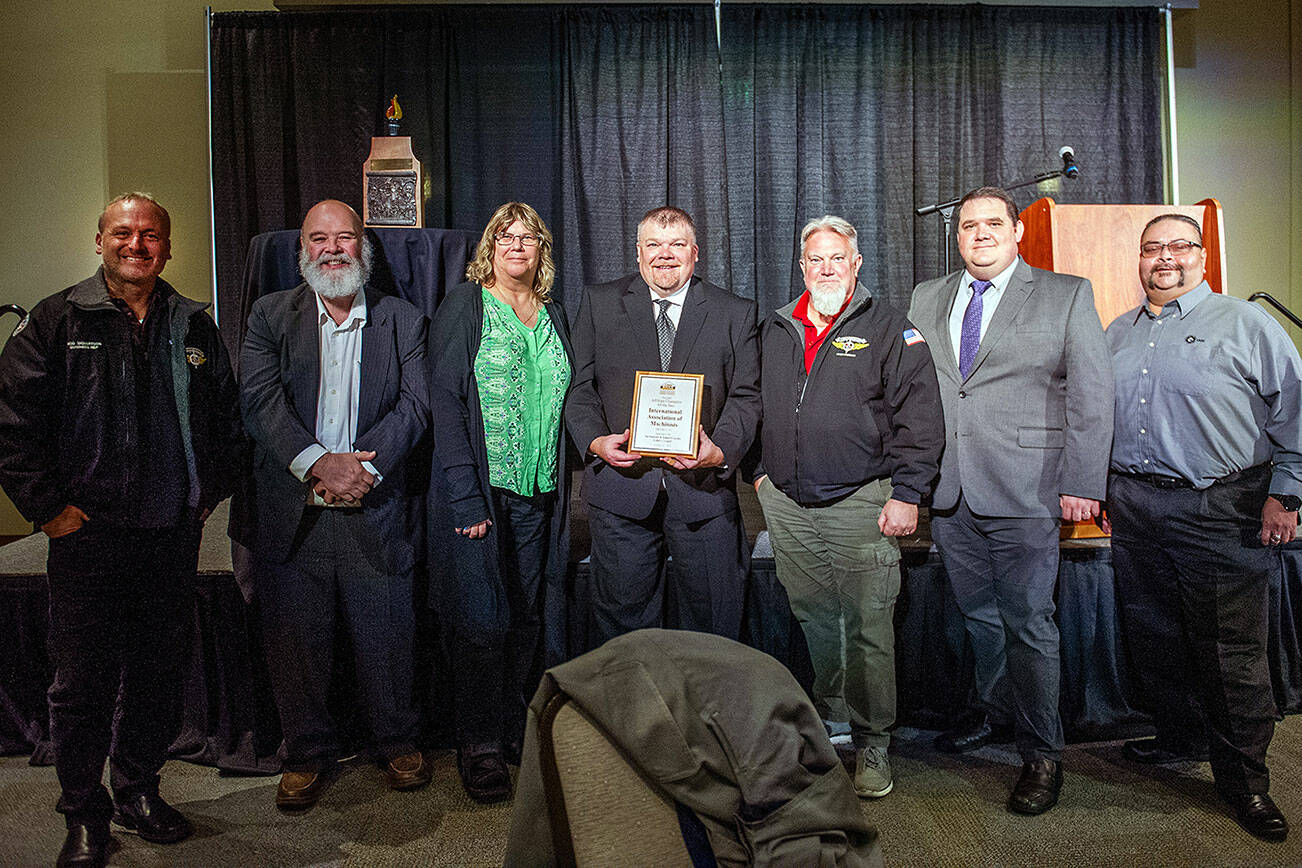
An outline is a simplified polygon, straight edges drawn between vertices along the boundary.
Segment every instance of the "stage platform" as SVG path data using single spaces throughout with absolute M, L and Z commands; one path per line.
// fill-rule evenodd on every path
M 224 503 L 208 522 L 201 551 L 195 612 L 196 638 L 187 686 L 184 727 L 172 749 L 173 757 L 217 767 L 232 773 L 270 774 L 278 771 L 279 726 L 270 692 L 257 624 L 257 600 L 232 555 Z M 1106 540 L 1063 542 L 1057 598 L 1063 675 L 1060 705 L 1068 741 L 1081 742 L 1121 738 L 1148 731 L 1148 721 L 1126 701 L 1126 661 L 1117 628 L 1110 550 Z M 972 662 L 964 628 L 939 558 L 923 535 L 905 542 L 902 589 L 896 609 L 899 724 L 926 729 L 945 728 L 972 700 Z M 0 548 L 0 754 L 31 754 L 34 765 L 50 762 L 45 694 L 51 671 L 46 651 L 45 536 L 36 534 Z M 766 532 L 756 534 L 743 640 L 785 662 L 806 686 L 812 679 L 807 652 L 775 574 Z M 1281 714 L 1302 711 L 1302 546 L 1296 543 L 1280 553 L 1280 569 L 1272 582 L 1271 664 L 1273 685 Z M 427 747 L 449 746 L 446 671 L 439 664 L 436 614 L 418 608 L 417 677 Z M 585 611 L 588 565 L 582 561 L 571 566 L 571 612 Z M 348 666 L 339 671 L 336 710 L 347 728 L 353 715 Z M 568 629 L 573 649 L 585 645 L 581 618 Z

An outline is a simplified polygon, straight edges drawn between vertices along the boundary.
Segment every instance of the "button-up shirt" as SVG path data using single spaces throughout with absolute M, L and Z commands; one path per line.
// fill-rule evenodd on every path
M 367 307 L 364 292 L 358 292 L 354 297 L 350 310 L 342 323 L 336 324 L 319 295 L 314 294 L 318 313 L 319 363 L 320 372 L 316 418 L 315 443 L 305 448 L 291 463 L 289 469 L 299 480 L 306 481 L 312 465 L 325 454 L 352 452 L 357 430 L 361 378 L 360 373 L 362 353 L 363 328 L 367 321 Z M 369 461 L 362 464 L 379 482 L 380 476 Z M 313 493 L 311 503 L 324 506 L 324 501 Z
M 965 313 L 974 293 L 972 285 L 975 278 L 965 269 L 948 321 L 949 331 L 955 358 L 960 358 L 962 329 Z M 1021 259 L 1017 257 L 1013 262 L 991 280 L 991 286 L 982 294 L 982 313 L 980 325 L 980 338 L 983 339 L 997 307 L 1012 276 Z
M 676 330 L 680 321 L 683 304 L 685 303 L 688 291 L 691 285 L 690 279 L 678 290 L 668 296 L 662 296 L 648 285 L 649 296 L 652 302 L 651 309 L 653 321 L 658 321 L 661 308 L 656 302 L 663 300 L 671 302 L 666 312 Z
M 1146 304 L 1117 318 L 1107 329 L 1115 379 L 1115 431 L 1111 463 L 1113 470 L 1178 476 L 1202 490 L 1221 477 L 1270 461 L 1274 463 L 1270 492 L 1302 496 L 1302 361 L 1284 330 L 1269 314 L 1247 301 L 1213 293 L 1205 282 L 1166 304 L 1155 316 Z

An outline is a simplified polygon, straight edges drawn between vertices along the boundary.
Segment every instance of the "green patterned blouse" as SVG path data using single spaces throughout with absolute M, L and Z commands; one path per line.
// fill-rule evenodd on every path
M 474 364 L 487 449 L 490 484 L 526 496 L 555 490 L 557 482 L 557 443 L 564 399 L 571 376 L 570 365 L 563 346 L 545 307 L 540 308 L 534 328 L 527 328 L 508 305 L 497 299 L 489 290 L 483 289 L 483 323 L 480 346 Z

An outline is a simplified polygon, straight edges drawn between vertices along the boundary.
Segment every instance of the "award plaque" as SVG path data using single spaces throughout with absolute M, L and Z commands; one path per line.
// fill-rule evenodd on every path
M 370 154 L 363 166 L 363 224 L 368 227 L 423 227 L 423 175 L 420 162 L 415 158 L 410 137 L 397 135 L 402 112 L 395 95 L 386 111 L 388 135 L 373 137 Z
M 695 457 L 699 444 L 700 415 L 703 391 L 704 375 L 638 371 L 635 376 L 628 452 L 651 456 Z

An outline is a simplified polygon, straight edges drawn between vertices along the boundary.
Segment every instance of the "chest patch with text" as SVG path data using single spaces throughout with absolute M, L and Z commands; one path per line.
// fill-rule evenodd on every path
M 860 337 L 852 336 L 843 336 L 836 339 L 831 343 L 839 350 L 837 356 L 856 357 L 857 352 L 867 348 L 870 344 L 868 340 Z

